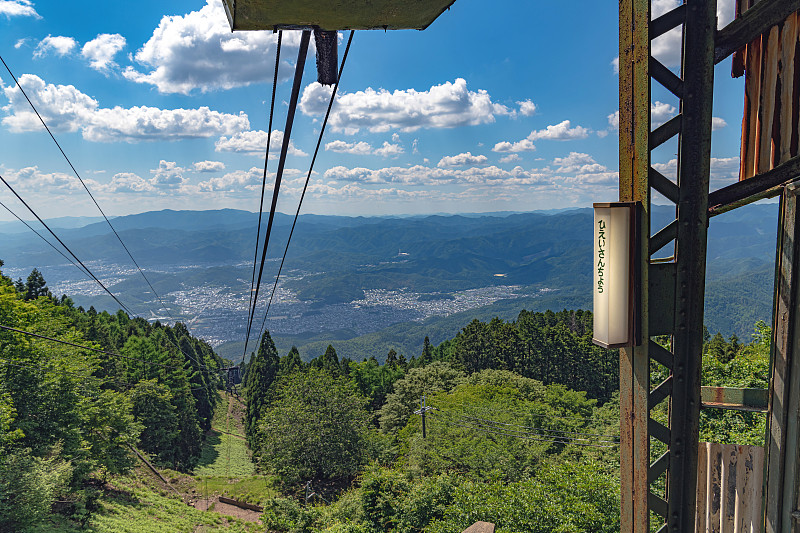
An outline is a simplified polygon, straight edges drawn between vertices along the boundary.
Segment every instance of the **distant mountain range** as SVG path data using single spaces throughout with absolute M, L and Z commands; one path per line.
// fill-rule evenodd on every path
M 299 299 L 320 306 L 344 304 L 363 298 L 365 289 L 401 290 L 421 294 L 443 294 L 496 285 L 520 285 L 531 294 L 542 288 L 557 290 L 545 298 L 508 300 L 493 305 L 510 319 L 526 304 L 529 309 L 545 302 L 551 307 L 590 306 L 592 209 L 576 209 L 549 213 L 500 213 L 488 215 L 441 215 L 406 217 L 358 217 L 301 215 L 287 258 L 283 286 L 295 292 Z M 244 288 L 243 281 L 251 278 L 257 215 L 246 211 L 225 209 L 209 211 L 156 211 L 114 218 L 112 222 L 139 264 L 144 267 L 159 293 L 204 286 Z M 776 204 L 756 204 L 713 218 L 709 227 L 707 322 L 710 330 L 747 336 L 755 319 L 770 319 L 772 283 L 778 210 Z M 69 218 L 54 222 L 60 236 L 83 260 L 130 266 L 130 261 L 104 220 Z M 37 237 L 14 229 L 13 223 L 0 223 L 0 257 L 9 269 L 41 268 L 49 282 L 64 274 L 51 265 L 63 265 L 65 261 Z M 293 219 L 288 215 L 276 214 L 265 277 L 271 283 Z M 150 296 L 140 277 L 127 273 L 111 289 L 143 304 Z M 674 208 L 653 205 L 653 231 L 674 217 Z M 309 331 L 295 336 L 296 343 L 324 342 L 325 331 Z M 78 299 L 111 307 L 110 298 Z M 441 329 L 448 336 L 469 321 L 464 315 L 464 323 Z M 491 315 L 492 307 L 466 312 L 482 316 Z M 351 339 L 359 337 L 352 332 L 337 335 Z M 426 323 L 413 322 L 415 332 Z M 293 343 L 292 337 L 281 336 L 285 343 Z M 664 249 L 659 256 L 671 255 L 671 250 Z M 438 320 L 432 316 L 430 327 Z

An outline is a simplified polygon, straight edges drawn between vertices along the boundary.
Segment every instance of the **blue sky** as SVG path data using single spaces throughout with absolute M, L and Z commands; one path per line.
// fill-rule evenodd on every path
M 521 2 L 517 0 L 459 0 L 425 31 L 356 31 L 332 116 L 302 212 L 359 215 L 530 210 L 577 207 L 616 199 L 618 158 L 615 119 L 617 108 L 618 9 L 616 2 Z M 135 5 L 96 1 L 0 0 L 0 52 L 107 213 L 117 215 L 160 209 L 258 208 L 276 38 L 271 32 L 230 32 L 220 0 L 139 1 Z M 7 73 L 2 71 L 0 93 L 0 172 L 43 216 L 97 216 L 97 211 Z M 314 59 L 309 55 L 279 210 L 293 213 L 309 165 L 329 93 L 315 82 Z M 736 181 L 743 91 L 741 80 L 731 80 L 729 59 L 717 67 L 712 187 Z M 300 33 L 285 31 L 279 80 L 272 153 L 277 156 Z M 679 30 L 654 41 L 653 53 L 674 70 L 679 64 Z M 677 100 L 654 85 L 652 123 L 662 123 L 677 112 Z M 676 145 L 673 140 L 654 154 L 653 162 L 666 176 L 674 175 Z M 720 25 L 732 18 L 733 0 L 719 0 Z M 674 6 L 678 0 L 653 0 L 655 15 Z M 0 200 L 23 215 L 23 209 L 4 188 Z M 278 162 L 269 162 L 270 178 Z

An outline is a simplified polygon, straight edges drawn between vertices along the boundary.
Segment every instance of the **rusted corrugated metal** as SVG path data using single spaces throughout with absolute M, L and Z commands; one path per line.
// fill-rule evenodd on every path
M 761 533 L 764 459 L 764 448 L 756 446 L 747 446 L 706 443 L 700 443 L 699 447 L 696 533 L 716 532 L 723 533 Z
M 798 154 L 798 118 L 800 114 L 799 89 L 796 71 L 799 67 L 797 49 L 800 35 L 798 13 L 793 13 L 780 25 L 774 26 L 734 55 L 732 74 L 735 78 L 745 74 L 745 95 L 740 156 L 740 181 L 769 170 Z M 737 16 L 752 7 L 758 0 L 737 0 Z

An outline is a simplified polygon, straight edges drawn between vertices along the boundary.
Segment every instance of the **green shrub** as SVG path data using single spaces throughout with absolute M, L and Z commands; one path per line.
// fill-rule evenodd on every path
M 0 459 L 0 531 L 10 530 L 14 532 L 18 528 L 24 528 L 42 520 L 49 514 L 52 502 L 56 496 L 65 490 L 72 476 L 72 465 L 59 457 L 60 448 L 53 449 L 47 458 L 40 458 L 33 455 L 29 449 L 17 450 Z

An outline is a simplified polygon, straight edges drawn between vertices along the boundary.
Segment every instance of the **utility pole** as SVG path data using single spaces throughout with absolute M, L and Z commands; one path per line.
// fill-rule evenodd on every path
M 420 399 L 421 409 L 414 412 L 414 414 L 421 415 L 422 419 L 422 429 L 423 439 L 427 438 L 426 437 L 426 412 L 436 408 L 426 405 L 426 396 L 424 395 Z

